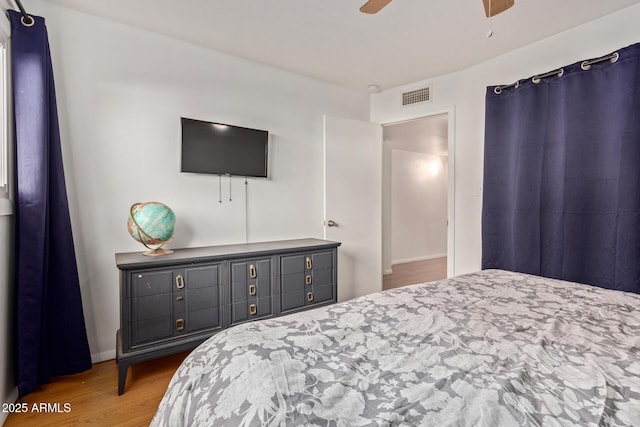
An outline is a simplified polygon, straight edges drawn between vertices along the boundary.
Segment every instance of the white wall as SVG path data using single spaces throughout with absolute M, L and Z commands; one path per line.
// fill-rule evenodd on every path
M 447 230 L 447 157 L 405 150 L 393 149 L 391 155 L 391 260 L 393 264 L 446 256 Z
M 127 234 L 126 225 L 129 207 L 134 202 L 157 200 L 167 203 L 177 214 L 175 238 L 170 247 L 200 246 L 254 241 L 322 236 L 322 114 L 366 120 L 369 116 L 369 97 L 336 86 L 87 15 L 39 1 L 31 1 L 29 7 L 34 13 L 45 16 L 49 33 L 58 100 L 67 185 L 89 342 L 94 360 L 101 360 L 115 356 L 115 335 L 119 324 L 118 276 L 114 261 L 115 252 L 142 251 L 142 247 Z M 228 201 L 229 178 L 222 180 L 223 203 L 219 203 L 218 177 L 180 173 L 180 116 L 269 130 L 271 134 L 270 161 L 270 180 L 249 180 L 247 237 L 245 233 L 244 179 L 233 178 L 233 202 Z
M 610 15 L 464 70 L 413 84 L 388 90 L 372 96 L 371 109 L 371 120 L 380 123 L 392 123 L 413 118 L 426 116 L 450 108 L 455 109 L 455 153 L 449 153 L 455 156 L 455 275 L 478 270 L 481 266 L 481 197 L 484 127 L 484 99 L 486 87 L 490 85 L 508 83 L 585 59 L 601 56 L 617 49 L 640 41 L 640 3 Z M 433 103 L 406 108 L 399 105 L 400 93 L 423 86 L 433 82 Z M 509 37 L 509 34 L 495 34 L 488 44 L 498 37 Z

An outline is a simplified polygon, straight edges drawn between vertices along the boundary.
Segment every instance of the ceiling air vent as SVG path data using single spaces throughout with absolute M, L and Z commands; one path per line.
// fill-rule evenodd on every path
M 406 106 L 431 101 L 431 97 L 432 87 L 428 86 L 422 88 L 402 93 L 402 106 Z

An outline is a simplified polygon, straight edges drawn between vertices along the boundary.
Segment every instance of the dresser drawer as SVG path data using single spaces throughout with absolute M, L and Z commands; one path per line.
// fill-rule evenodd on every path
M 307 292 L 306 301 L 305 300 L 306 305 L 311 305 L 318 304 L 334 300 L 335 297 L 334 292 L 334 286 L 331 284 L 327 285 L 319 286 L 314 286 L 311 291 Z
M 280 300 L 281 306 L 281 311 L 283 312 L 305 306 L 305 293 L 304 286 L 300 286 L 300 283 L 304 283 L 302 279 L 298 278 L 297 275 L 289 275 L 282 278 L 282 284 L 283 288 Z
M 281 275 L 286 275 L 298 273 L 304 273 L 305 269 L 305 255 L 291 255 L 287 256 L 281 256 Z
M 233 262 L 230 263 L 231 278 L 230 301 L 232 304 L 249 301 L 252 297 L 259 298 L 267 298 L 271 296 L 272 279 L 271 274 L 271 258 L 264 259 L 252 259 Z
M 286 275 L 298 273 L 304 273 L 312 271 L 325 270 L 323 269 L 329 270 L 333 269 L 333 252 L 329 251 L 323 252 L 282 256 L 280 263 L 280 275 Z
M 220 320 L 221 317 L 219 312 L 220 308 L 216 306 L 206 308 L 197 310 L 192 310 L 190 309 L 187 315 L 185 329 L 188 332 L 192 332 L 200 330 L 219 328 L 222 326 Z
M 284 313 L 294 311 L 318 304 L 335 301 L 335 286 L 336 274 L 334 266 L 335 251 L 322 251 L 299 254 L 288 255 L 280 257 L 280 311 Z
M 163 293 L 165 294 L 152 295 L 131 299 L 131 305 L 132 321 L 134 322 L 171 315 L 172 301 L 172 293 Z
M 320 270 L 314 268 L 311 272 L 307 273 L 311 278 L 305 277 L 306 284 L 311 285 L 317 286 L 332 285 L 334 277 L 333 270 L 331 269 L 318 269 Z
M 177 327 L 174 335 L 181 335 L 198 331 L 218 329 L 222 328 L 222 307 L 223 303 L 222 279 L 223 263 L 216 263 L 202 266 L 185 268 L 184 273 L 184 287 L 178 292 L 174 292 L 174 314 Z
M 189 290 L 208 287 L 216 287 L 220 285 L 221 265 L 207 265 L 209 266 L 191 268 L 187 269 L 184 274 L 185 280 L 185 287 Z
M 217 287 L 209 287 L 211 288 L 191 289 L 187 292 L 187 303 L 188 311 L 194 311 L 220 306 L 219 295 L 219 291 Z
M 172 317 L 170 314 L 162 317 L 157 317 L 145 320 L 138 321 L 131 324 L 132 348 L 135 348 L 144 344 L 157 341 L 162 339 L 171 338 L 173 335 L 173 330 Z
M 132 273 L 131 285 L 130 293 L 126 296 L 129 298 L 136 298 L 145 296 L 172 292 L 173 274 L 172 270 L 160 271 L 154 271 L 136 272 Z
M 307 268 L 310 266 L 306 265 L 307 269 L 317 270 L 324 269 L 333 269 L 333 252 L 328 252 L 314 253 L 308 256 L 311 258 L 311 265 L 310 263 L 311 268 Z
M 231 325 L 242 323 L 250 320 L 254 320 L 262 318 L 271 317 L 273 314 L 273 304 L 271 296 L 264 298 L 253 298 L 248 301 L 244 302 L 235 303 L 231 305 Z

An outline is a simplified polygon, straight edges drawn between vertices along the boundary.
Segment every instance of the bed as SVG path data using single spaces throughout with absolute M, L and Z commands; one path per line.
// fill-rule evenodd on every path
M 640 425 L 640 295 L 499 270 L 486 270 L 449 279 L 385 291 L 322 308 L 288 316 L 239 325 L 215 335 L 192 352 L 176 372 L 152 422 L 152 426 L 302 426 L 555 426 Z

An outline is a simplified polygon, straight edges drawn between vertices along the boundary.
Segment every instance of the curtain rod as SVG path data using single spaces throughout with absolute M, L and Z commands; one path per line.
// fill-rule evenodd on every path
M 595 64 L 606 61 L 613 63 L 617 62 L 619 58 L 619 52 L 614 52 L 614 53 L 597 58 L 589 60 L 582 61 L 580 65 L 581 69 L 585 71 L 589 70 L 593 64 Z M 533 76 L 531 80 L 533 83 L 538 84 L 542 79 L 547 77 L 554 76 L 562 77 L 565 69 L 561 68 L 556 70 L 552 71 L 539 75 Z M 504 89 L 517 88 L 519 87 L 519 80 L 511 84 L 495 86 L 494 91 L 495 95 L 499 95 Z
M 25 25 L 29 26 L 33 25 L 35 21 L 34 20 L 26 11 L 20 0 L 13 0 L 15 4 L 16 4 L 22 15 L 22 23 Z

